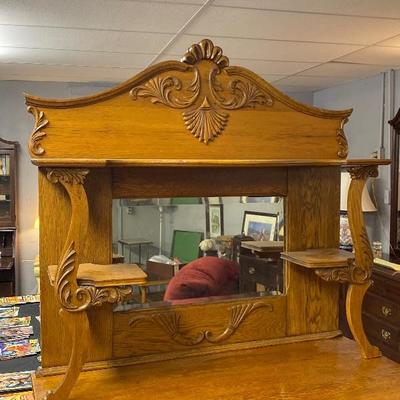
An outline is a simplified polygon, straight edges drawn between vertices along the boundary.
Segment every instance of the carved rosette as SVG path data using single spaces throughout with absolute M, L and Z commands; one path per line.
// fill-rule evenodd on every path
M 50 123 L 45 117 L 44 112 L 32 106 L 28 106 L 27 111 L 33 115 L 35 119 L 34 129 L 31 134 L 29 142 L 29 149 L 31 153 L 36 156 L 40 156 L 45 153 L 45 149 L 41 145 L 41 141 L 47 134 L 42 130 Z
M 215 45 L 207 39 L 190 47 L 182 59 L 182 62 L 193 66 L 194 78 L 192 83 L 185 89 L 180 79 L 172 75 L 154 77 L 142 85 L 133 88 L 130 92 L 131 99 L 136 100 L 140 97 L 149 98 L 152 103 L 159 104 L 176 109 L 186 109 L 182 114 L 184 124 L 190 133 L 201 142 L 207 144 L 212 141 L 223 132 L 228 123 L 230 115 L 224 111 L 258 106 L 273 106 L 273 98 L 245 76 L 237 76 L 229 81 L 226 88 L 222 88 L 221 84 L 217 81 L 216 76 L 224 71 L 229 65 L 229 59 L 223 55 L 222 49 Z M 197 64 L 205 59 L 212 63 L 207 80 L 201 77 Z
M 80 184 L 84 183 L 85 179 L 89 172 L 89 170 L 85 169 L 77 169 L 56 168 L 52 169 L 47 169 L 47 178 L 50 182 L 55 183 Z
M 342 123 L 341 127 L 337 130 L 337 134 L 336 138 L 339 146 L 338 157 L 345 159 L 347 157 L 348 153 L 348 142 L 344 132 L 344 125 L 348 122 L 348 118 L 346 118 L 346 119 L 342 121 Z
M 348 168 L 348 170 L 352 179 L 357 180 L 365 180 L 369 178 L 369 177 L 373 177 L 374 178 L 378 176 L 378 170 L 377 166 L 373 165 L 367 165 L 369 166 L 353 167 Z
M 176 312 L 153 313 L 141 316 L 136 316 L 129 321 L 129 325 L 132 327 L 142 321 L 149 321 L 160 328 L 176 343 L 186 346 L 192 346 L 200 344 L 205 340 L 211 343 L 219 343 L 226 340 L 231 337 L 247 317 L 256 310 L 262 308 L 267 308 L 271 313 L 273 310 L 273 305 L 269 303 L 256 302 L 256 303 L 239 304 L 230 308 L 229 319 L 227 326 L 223 332 L 217 335 L 208 330 L 199 332 L 197 335 L 193 336 L 185 335 L 181 329 L 181 315 Z

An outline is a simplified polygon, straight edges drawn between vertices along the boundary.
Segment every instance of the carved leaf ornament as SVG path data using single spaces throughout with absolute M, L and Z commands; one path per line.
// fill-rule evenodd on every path
M 222 49 L 214 45 L 210 40 L 206 39 L 197 44 L 192 45 L 182 59 L 182 62 L 193 66 L 194 78 L 191 84 L 184 90 L 181 80 L 174 76 L 156 76 L 142 85 L 133 88 L 130 93 L 132 99 L 136 100 L 140 97 L 149 99 L 154 104 L 160 104 L 177 109 L 188 109 L 182 112 L 183 123 L 188 131 L 201 142 L 208 144 L 221 134 L 227 126 L 230 115 L 225 111 L 258 106 L 272 106 L 273 99 L 245 77 L 237 76 L 229 82 L 225 90 L 217 80 L 217 76 L 229 65 L 229 59 L 223 55 Z M 208 60 L 214 64 L 210 71 L 208 80 L 204 82 L 201 78 L 197 64 L 203 60 Z

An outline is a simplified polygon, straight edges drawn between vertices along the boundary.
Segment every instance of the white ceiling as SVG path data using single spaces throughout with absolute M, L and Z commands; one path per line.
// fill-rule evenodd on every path
M 206 37 L 211 39 L 224 50 L 232 65 L 241 65 L 251 69 L 286 92 L 317 90 L 377 74 L 392 68 L 400 68 L 400 0 L 156 0 L 0 0 L 0 80 L 35 80 L 80 82 L 97 81 L 119 82 L 129 78 L 151 63 L 168 59 L 179 59 L 190 45 Z

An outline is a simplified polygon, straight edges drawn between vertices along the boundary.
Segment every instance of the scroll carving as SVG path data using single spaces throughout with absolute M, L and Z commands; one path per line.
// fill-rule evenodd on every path
M 63 308 L 71 312 L 78 312 L 83 311 L 90 306 L 99 306 L 105 303 L 112 303 L 123 302 L 133 294 L 133 286 L 122 286 L 97 288 L 94 286 L 77 286 L 75 291 L 71 279 L 71 275 L 75 267 L 75 260 L 76 252 L 74 248 L 74 242 L 71 242 L 59 265 L 57 272 L 55 284 L 58 298 Z
M 344 132 L 344 125 L 347 123 L 348 119 L 347 117 L 344 121 L 343 119 L 342 125 L 337 131 L 337 141 L 339 145 L 339 150 L 337 154 L 339 158 L 346 158 L 348 154 L 348 142 Z
M 223 111 L 258 106 L 272 106 L 273 102 L 272 97 L 259 88 L 246 77 L 237 75 L 236 79 L 230 80 L 225 90 L 215 77 L 229 66 L 229 59 L 222 54 L 222 49 L 215 45 L 209 40 L 204 40 L 192 46 L 181 60 L 183 62 L 193 66 L 195 77 L 191 84 L 184 91 L 182 81 L 175 76 L 170 75 L 162 77 L 158 76 L 151 79 L 144 84 L 133 88 L 130 93 L 132 99 L 136 100 L 140 97 L 149 98 L 153 104 L 159 103 L 175 109 L 189 109 L 182 113 L 182 118 L 187 129 L 201 142 L 207 144 L 220 135 L 228 124 L 229 114 Z M 204 79 L 200 73 L 197 63 L 205 59 L 213 63 L 208 74 L 208 79 Z
M 40 156 L 45 153 L 45 149 L 41 145 L 41 141 L 47 134 L 42 130 L 48 125 L 49 121 L 45 117 L 44 111 L 41 111 L 35 107 L 29 106 L 26 110 L 34 116 L 35 120 L 34 128 L 31 134 L 29 142 L 29 149 L 32 154 L 36 156 Z
M 53 169 L 47 169 L 47 177 L 50 182 L 55 183 L 79 184 L 83 184 L 85 179 L 89 172 L 89 170 L 85 169 L 74 169 L 57 168 Z
M 315 272 L 320 278 L 326 281 L 331 282 L 345 283 L 362 284 L 368 281 L 371 276 L 371 272 L 357 266 L 355 259 L 351 258 L 352 259 L 348 259 L 348 267 L 338 268 L 332 268 L 316 269 Z
M 264 307 L 268 308 L 271 313 L 273 310 L 273 305 L 268 303 L 263 303 L 259 302 L 257 303 L 243 304 L 237 305 L 232 307 L 230 311 L 230 316 L 228 324 L 226 328 L 222 333 L 218 335 L 214 335 L 212 332 L 208 331 L 205 332 L 205 337 L 209 342 L 214 343 L 218 343 L 226 340 L 233 335 L 240 325 L 251 313 L 257 309 Z
M 369 178 L 370 177 L 377 177 L 378 175 L 378 170 L 376 166 L 371 165 L 367 166 L 366 166 L 350 168 L 348 170 L 352 179 L 358 179 L 365 180 Z
M 217 335 L 210 331 L 202 331 L 194 336 L 185 335 L 181 330 L 181 315 L 176 312 L 155 313 L 153 314 L 135 317 L 130 320 L 128 324 L 132 327 L 141 321 L 150 321 L 155 325 L 159 327 L 176 343 L 187 346 L 192 346 L 200 344 L 205 340 L 211 343 L 217 343 L 222 342 L 231 337 L 247 317 L 254 311 L 261 308 L 268 308 L 271 313 L 273 310 L 273 304 L 257 302 L 255 303 L 241 304 L 233 306 L 230 310 L 229 320 L 227 326 L 223 332 Z

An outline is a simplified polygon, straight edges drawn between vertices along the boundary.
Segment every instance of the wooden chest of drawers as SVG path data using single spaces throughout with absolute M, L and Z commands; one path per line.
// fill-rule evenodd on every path
M 366 294 L 363 305 L 363 320 L 366 333 L 372 343 L 379 347 L 384 355 L 400 363 L 400 274 L 396 274 L 395 272 L 383 267 L 375 266 L 372 277 L 373 284 Z

